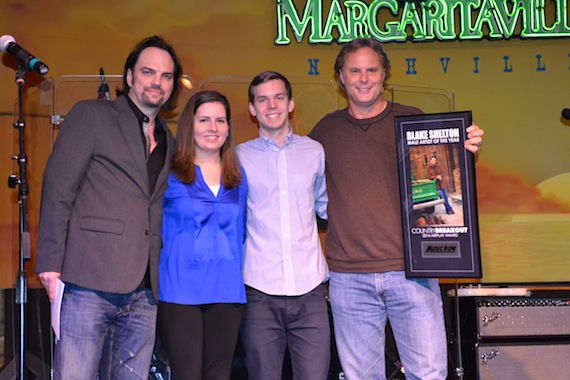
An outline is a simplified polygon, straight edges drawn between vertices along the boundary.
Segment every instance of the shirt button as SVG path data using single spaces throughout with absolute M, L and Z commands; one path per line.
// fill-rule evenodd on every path
M 147 237 L 149 235 L 149 231 L 147 230 L 144 231 L 144 232 Z

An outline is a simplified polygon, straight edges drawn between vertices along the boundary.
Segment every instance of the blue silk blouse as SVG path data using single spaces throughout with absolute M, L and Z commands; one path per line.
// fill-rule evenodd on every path
M 170 174 L 168 185 L 163 202 L 164 208 L 162 234 L 163 245 L 159 265 L 159 301 L 187 305 L 196 305 L 216 303 L 246 303 L 245 289 L 242 272 L 243 250 L 245 235 L 247 184 L 245 173 L 242 168 L 243 180 L 239 186 L 228 190 L 222 184 L 216 197 L 205 182 L 199 167 L 196 166 L 196 180 L 190 184 L 184 184 L 175 175 Z

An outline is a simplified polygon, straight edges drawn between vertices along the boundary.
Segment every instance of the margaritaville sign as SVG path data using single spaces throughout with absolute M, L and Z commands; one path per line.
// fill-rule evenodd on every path
M 306 0 L 303 9 L 297 9 L 294 0 L 277 0 L 277 36 L 274 42 L 278 45 L 291 44 L 290 34 L 300 43 L 306 34 L 309 43 L 316 44 L 336 42 L 343 43 L 359 37 L 372 37 L 384 42 L 450 40 L 507 39 L 512 37 L 529 38 L 557 38 L 570 37 L 570 30 L 568 12 L 568 0 L 430 0 L 418 1 L 384 0 L 365 1 L 357 0 Z

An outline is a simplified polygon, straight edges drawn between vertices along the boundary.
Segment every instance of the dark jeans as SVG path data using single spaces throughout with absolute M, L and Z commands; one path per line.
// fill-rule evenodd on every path
M 303 296 L 272 296 L 248 287 L 247 292 L 248 301 L 242 326 L 241 337 L 245 354 L 246 365 L 248 370 L 249 380 L 281 380 L 281 370 L 286 349 L 289 349 L 293 374 L 293 379 L 300 379 L 323 380 L 327 378 L 330 362 L 330 327 L 327 302 L 325 297 L 326 286 L 322 284 Z

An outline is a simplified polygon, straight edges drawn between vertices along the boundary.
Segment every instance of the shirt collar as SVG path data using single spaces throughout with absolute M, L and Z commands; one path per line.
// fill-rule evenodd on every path
M 268 137 L 262 135 L 261 132 L 259 133 L 260 139 L 266 143 L 267 147 L 268 147 L 273 150 L 279 150 L 283 148 L 288 147 L 293 139 L 293 134 L 291 126 L 289 126 L 289 130 L 288 134 L 284 137 L 285 143 L 282 148 L 279 147 L 272 138 Z
M 139 120 L 139 123 L 145 122 L 149 123 L 149 117 L 144 114 L 135 104 L 129 96 L 125 96 L 128 101 L 129 106 L 130 106 L 138 120 Z
M 128 95 L 125 96 L 127 100 L 129 105 L 137 118 L 141 127 L 141 133 L 143 130 L 143 123 L 149 123 L 149 117 L 144 114 L 136 105 Z M 155 131 L 154 135 L 157 142 L 162 142 L 166 134 L 164 130 L 165 126 L 160 118 L 156 116 L 155 121 Z

